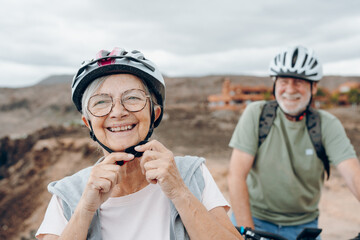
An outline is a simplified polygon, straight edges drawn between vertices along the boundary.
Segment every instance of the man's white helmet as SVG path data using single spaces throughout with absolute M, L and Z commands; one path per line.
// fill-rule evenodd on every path
M 319 82 L 323 75 L 322 72 L 322 65 L 318 58 L 312 49 L 308 49 L 302 46 L 294 46 L 296 47 L 291 47 L 279 53 L 271 60 L 269 69 L 271 77 L 289 77 L 298 78 L 310 81 Z

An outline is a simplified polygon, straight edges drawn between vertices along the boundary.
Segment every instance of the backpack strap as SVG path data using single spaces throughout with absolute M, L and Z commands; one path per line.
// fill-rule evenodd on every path
M 260 117 L 259 126 L 259 131 L 258 148 L 263 143 L 271 129 L 273 123 L 276 116 L 276 110 L 278 106 L 278 104 L 274 99 L 273 101 L 269 101 L 264 104 Z
M 324 168 L 327 174 L 327 179 L 329 179 L 330 173 L 330 164 L 325 149 L 322 144 L 321 127 L 321 120 L 318 111 L 311 107 L 309 107 L 306 113 L 307 113 L 306 124 L 309 135 L 312 143 L 316 151 L 317 156 L 323 161 Z M 264 142 L 271 129 L 271 128 L 276 116 L 276 112 L 278 105 L 275 99 L 274 101 L 269 101 L 264 104 L 260 117 L 259 126 L 259 131 L 258 148 Z
M 320 116 L 318 111 L 311 107 L 309 107 L 307 111 L 306 125 L 308 130 L 309 135 L 315 149 L 318 157 L 320 158 L 324 165 L 325 170 L 327 174 L 327 179 L 329 179 L 330 173 L 330 164 L 324 147 L 323 146 L 322 142 L 321 127 L 321 121 Z

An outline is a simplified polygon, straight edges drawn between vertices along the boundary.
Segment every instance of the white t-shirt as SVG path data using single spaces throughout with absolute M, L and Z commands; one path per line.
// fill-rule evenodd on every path
M 168 240 L 170 235 L 170 209 L 169 200 L 163 192 L 158 184 L 150 184 L 137 192 L 122 197 L 110 198 L 100 206 L 100 218 L 103 240 L 117 240 L 121 235 L 121 239 L 141 239 Z M 41 234 L 49 234 L 60 235 L 66 226 L 67 222 L 63 214 L 62 204 L 59 198 L 53 195 L 47 209 L 42 223 L 36 234 L 36 238 L 41 239 Z M 205 185 L 202 195 L 202 203 L 208 211 L 219 206 L 223 206 L 228 210 L 230 206 L 223 196 L 216 184 L 205 164 L 202 164 L 201 169 L 202 169 Z

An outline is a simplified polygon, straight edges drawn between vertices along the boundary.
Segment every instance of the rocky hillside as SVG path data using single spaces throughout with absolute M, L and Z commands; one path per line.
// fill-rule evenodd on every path
M 48 77 L 35 86 L 15 89 L 9 88 L 0 88 L 0 112 L 1 116 L 0 121 L 0 136 L 20 137 L 42 128 L 52 125 L 69 125 L 79 123 L 79 114 L 76 110 L 71 101 L 71 93 L 70 86 L 72 77 L 68 75 L 61 75 Z M 166 108 L 175 105 L 185 104 L 188 108 L 198 105 L 206 106 L 207 96 L 220 93 L 225 76 L 205 76 L 207 77 L 165 78 L 167 93 Z M 259 85 L 272 86 L 272 81 L 267 77 L 243 76 L 226 76 L 230 78 L 231 82 L 246 85 Z M 348 81 L 356 81 L 360 82 L 360 77 L 327 76 L 321 81 L 320 85 L 330 89 L 334 89 L 342 83 Z

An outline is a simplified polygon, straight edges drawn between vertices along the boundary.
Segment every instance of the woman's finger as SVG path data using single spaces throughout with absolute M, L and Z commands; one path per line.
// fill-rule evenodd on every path
M 100 166 L 92 171 L 90 177 L 89 181 L 96 181 L 96 180 L 101 178 L 109 180 L 112 184 L 113 185 L 117 184 L 119 179 L 120 179 L 119 173 L 120 172 L 115 170 L 120 168 L 120 166 L 115 165 L 111 165 L 107 164 L 109 165 L 104 165 L 100 167 Z
M 165 159 L 154 159 L 156 160 L 147 161 L 143 164 L 145 165 L 143 166 L 145 171 L 148 171 L 152 169 L 163 169 L 168 170 L 170 165 Z
M 143 153 L 143 155 L 140 160 L 140 166 L 143 174 L 145 174 L 145 171 L 144 164 L 147 162 L 155 160 L 159 158 L 161 154 L 158 152 L 147 150 Z
M 105 157 L 105 159 L 101 162 L 98 164 L 114 164 L 118 161 L 130 161 L 134 159 L 134 155 L 133 154 L 129 154 L 124 152 L 114 152 Z
M 152 140 L 147 143 L 143 145 L 140 145 L 136 147 L 135 148 L 136 151 L 145 152 L 147 150 L 151 150 L 160 152 L 164 152 L 169 151 L 163 144 L 156 140 Z
M 158 170 L 156 169 L 152 169 L 147 171 L 146 172 L 145 176 L 148 182 L 152 184 L 156 184 L 157 182 L 158 174 Z
M 90 183 L 93 188 L 97 190 L 101 193 L 106 193 L 110 191 L 112 186 L 112 182 L 108 179 L 102 178 L 97 178 L 97 179 L 93 181 Z
M 118 171 L 122 168 L 118 165 L 112 164 L 101 164 L 103 165 L 94 166 L 95 169 L 95 167 L 103 170 L 108 171 L 117 172 L 115 173 L 120 172 Z

